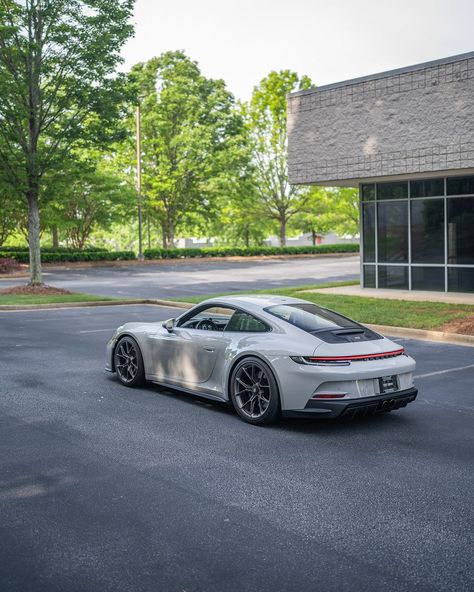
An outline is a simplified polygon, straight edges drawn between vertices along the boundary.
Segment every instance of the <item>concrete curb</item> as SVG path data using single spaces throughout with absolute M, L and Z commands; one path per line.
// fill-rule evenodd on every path
M 67 302 L 59 303 L 37 304 L 11 305 L 0 305 L 0 312 L 19 311 L 73 308 L 111 306 L 138 305 L 155 305 L 173 308 L 182 308 L 186 309 L 191 308 L 193 304 L 163 300 L 139 299 L 121 300 L 78 302 Z
M 443 332 L 410 328 L 397 327 L 368 324 L 364 324 L 375 331 L 392 337 L 397 337 L 427 341 L 448 343 L 458 345 L 474 347 L 474 336 L 469 335 Z

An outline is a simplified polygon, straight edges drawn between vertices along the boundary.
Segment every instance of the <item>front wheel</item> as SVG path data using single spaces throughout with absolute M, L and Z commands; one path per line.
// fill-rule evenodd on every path
M 231 400 L 238 415 L 247 422 L 256 425 L 268 424 L 276 420 L 280 412 L 280 401 L 277 383 L 271 369 L 266 363 L 255 357 L 248 357 L 239 362 L 233 370 L 230 383 L 230 390 Z
M 120 382 L 127 387 L 135 387 L 142 386 L 145 382 L 145 376 L 143 360 L 140 349 L 136 341 L 132 338 L 128 336 L 124 336 L 118 342 L 115 348 L 114 355 L 114 367 Z

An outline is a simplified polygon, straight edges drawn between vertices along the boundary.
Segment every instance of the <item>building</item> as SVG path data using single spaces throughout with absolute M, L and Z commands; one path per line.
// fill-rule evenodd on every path
M 474 292 L 474 52 L 294 93 L 288 99 L 289 171 L 291 183 L 336 186 L 359 186 L 361 201 L 361 279 L 363 287 L 467 292 Z

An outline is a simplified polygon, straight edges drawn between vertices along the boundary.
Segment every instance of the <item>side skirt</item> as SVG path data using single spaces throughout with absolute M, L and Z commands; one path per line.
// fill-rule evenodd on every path
M 225 403 L 228 403 L 228 400 L 222 397 L 212 394 L 201 391 L 193 390 L 185 387 L 172 384 L 171 383 L 161 382 L 154 380 L 148 380 L 152 383 L 163 387 L 185 392 L 185 393 L 208 399 Z

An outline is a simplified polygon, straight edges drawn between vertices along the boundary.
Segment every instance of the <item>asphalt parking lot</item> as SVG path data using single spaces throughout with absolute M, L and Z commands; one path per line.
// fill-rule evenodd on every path
M 296 257 L 284 259 L 263 259 L 206 261 L 170 261 L 157 264 L 135 265 L 122 265 L 113 267 L 63 268 L 45 267 L 43 277 L 45 283 L 65 289 L 93 294 L 125 298 L 168 298 L 253 290 L 298 285 L 304 285 L 346 280 L 359 279 L 359 255 L 339 256 Z M 19 279 L 0 280 L 0 288 L 5 288 L 22 283 Z
M 241 422 L 229 407 L 152 386 L 128 390 L 103 371 L 105 343 L 114 328 L 127 320 L 160 320 L 176 315 L 176 310 L 149 306 L 125 306 L 0 313 L 0 591 L 5 592 L 113 592 L 334 591 L 465 591 L 473 589 L 473 554 L 474 348 L 398 339 L 417 360 L 419 398 L 404 410 L 360 421 L 283 420 L 271 428 L 256 428 Z

